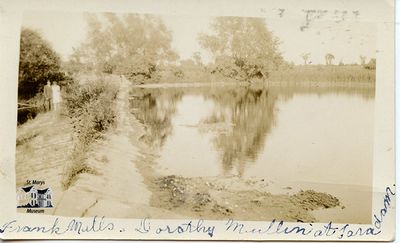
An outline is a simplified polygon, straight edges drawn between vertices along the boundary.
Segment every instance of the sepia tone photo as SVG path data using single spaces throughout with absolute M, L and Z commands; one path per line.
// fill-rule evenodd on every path
M 104 12 L 60 12 L 28 11 L 23 14 L 21 31 L 18 84 L 18 115 L 16 143 L 16 180 L 17 212 L 63 216 L 86 217 L 101 215 L 112 218 L 134 218 L 174 219 L 197 218 L 215 220 L 235 219 L 251 221 L 322 222 L 371 224 L 372 216 L 375 91 L 377 58 L 376 54 L 377 32 L 374 24 L 359 21 L 359 11 L 341 11 L 303 10 L 303 22 L 287 18 L 285 9 L 276 9 L 274 17 L 174 15 Z

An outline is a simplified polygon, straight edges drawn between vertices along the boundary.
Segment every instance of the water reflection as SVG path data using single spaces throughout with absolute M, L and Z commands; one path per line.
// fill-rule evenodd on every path
M 346 152 L 340 159 L 346 158 L 346 161 L 372 161 L 372 129 L 374 88 L 362 87 L 336 87 L 298 86 L 274 87 L 224 86 L 222 87 L 170 88 L 133 88 L 131 106 L 133 114 L 146 128 L 146 133 L 142 138 L 144 142 L 159 152 L 158 162 L 168 173 L 185 176 L 224 175 L 236 174 L 240 176 L 247 175 L 265 177 L 268 171 L 280 172 L 276 168 L 282 159 L 282 166 L 305 163 L 303 168 L 312 168 L 319 164 L 343 163 L 335 153 Z M 354 127 L 354 123 L 360 123 L 360 130 L 369 130 L 362 144 L 364 147 L 358 147 L 356 132 L 352 140 L 351 133 L 347 135 L 352 144 L 340 143 L 334 146 L 324 144 L 323 137 L 320 133 L 329 126 L 331 136 L 346 133 Z M 339 127 L 332 125 L 334 116 L 345 118 L 349 111 L 353 115 Z M 318 141 L 320 151 L 306 151 L 314 141 Z M 318 122 L 313 121 L 315 128 L 306 128 L 308 119 L 312 119 L 318 117 Z M 284 146 L 292 149 L 287 156 L 282 156 Z M 291 137 L 297 138 L 296 142 L 290 141 Z M 359 157 L 361 153 L 369 158 Z M 290 104 L 291 100 L 296 100 L 295 104 Z M 284 121 L 277 119 L 283 115 Z M 275 136 L 270 135 L 275 130 Z M 365 148 L 371 150 L 365 153 Z M 298 130 L 303 129 L 307 133 Z
M 236 173 L 240 176 L 243 174 L 246 163 L 251 163 L 255 161 L 260 151 L 263 147 L 266 136 L 270 131 L 275 122 L 275 102 L 277 98 L 277 94 L 265 89 L 246 88 L 213 91 L 211 97 L 216 104 L 212 113 L 204 122 L 224 123 L 232 125 L 232 129 L 224 133 L 218 133 L 214 139 L 214 142 L 217 150 L 220 151 L 220 160 L 221 160 L 224 174 L 231 174 L 232 170 L 236 167 Z
M 168 90 L 168 92 L 164 92 L 159 89 L 134 89 L 131 96 L 131 102 L 132 112 L 135 116 L 144 126 L 146 131 L 141 140 L 143 141 L 152 148 L 161 149 L 165 141 L 172 131 L 171 118 L 176 111 L 176 103 L 182 99 L 183 93 L 182 91 L 172 90 Z

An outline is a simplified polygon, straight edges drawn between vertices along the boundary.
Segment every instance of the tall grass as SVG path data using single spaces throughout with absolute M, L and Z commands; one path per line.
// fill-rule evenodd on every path
M 297 66 L 283 70 L 272 72 L 268 79 L 270 81 L 298 82 L 304 81 L 321 82 L 375 82 L 375 75 L 376 73 L 374 69 L 367 69 L 362 66 L 358 65 L 350 65 L 336 66 L 332 65 L 328 66 L 322 65 L 307 65 L 305 66 Z
M 83 84 L 77 82 L 73 82 L 68 85 L 65 99 L 66 103 L 65 110 L 70 119 L 73 126 L 75 144 L 71 156 L 64 175 L 63 185 L 66 190 L 76 179 L 77 175 L 84 173 L 96 173 L 87 163 L 86 158 L 87 152 L 91 144 L 97 139 L 101 138 L 105 132 L 115 123 L 116 117 L 116 107 L 115 103 L 118 92 L 118 85 L 111 81 L 98 80 L 94 81 L 89 81 Z

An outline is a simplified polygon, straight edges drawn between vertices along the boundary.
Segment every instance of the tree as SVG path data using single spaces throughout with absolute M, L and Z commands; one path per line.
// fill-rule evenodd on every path
M 211 53 L 214 58 L 214 62 L 218 72 L 224 72 L 225 74 L 240 80 L 249 80 L 253 78 L 267 78 L 269 74 L 272 70 L 276 69 L 283 63 L 283 59 L 278 50 L 279 41 L 272 34 L 267 28 L 266 24 L 264 19 L 260 18 L 224 17 L 216 17 L 211 26 L 213 34 L 199 34 L 199 41 L 200 45 Z
M 176 53 L 172 51 L 171 45 L 172 37 L 171 33 L 166 27 L 160 18 L 149 15 L 130 14 L 118 15 L 114 13 L 106 13 L 101 15 L 91 14 L 86 16 L 88 24 L 88 36 L 86 41 L 76 51 L 81 53 L 82 60 L 86 63 L 92 63 L 95 69 L 102 72 L 126 74 L 131 78 L 146 79 L 152 78 L 157 70 L 166 63 L 177 59 Z
M 47 82 L 47 81 L 60 80 L 64 79 L 64 74 L 61 70 L 60 65 L 60 58 L 47 41 L 43 39 L 39 33 L 33 30 L 26 28 L 22 28 L 21 32 L 20 47 L 19 73 L 18 86 L 18 94 L 19 98 L 26 99 L 32 98 L 40 91 Z
M 308 51 L 307 53 L 304 53 L 300 55 L 302 58 L 304 62 L 304 65 L 307 65 L 308 63 L 308 61 L 311 55 Z
M 333 54 L 329 53 L 328 52 L 325 56 L 326 65 L 332 65 L 332 60 L 336 59 L 335 58 L 335 56 Z

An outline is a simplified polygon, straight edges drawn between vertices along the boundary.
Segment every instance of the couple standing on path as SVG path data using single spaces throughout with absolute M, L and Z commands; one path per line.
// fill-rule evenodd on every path
M 58 110 L 59 108 L 59 104 L 61 101 L 61 96 L 60 87 L 54 80 L 52 85 L 51 86 L 50 81 L 47 81 L 47 83 L 44 87 L 44 104 L 45 110 L 49 111 L 50 110 Z

